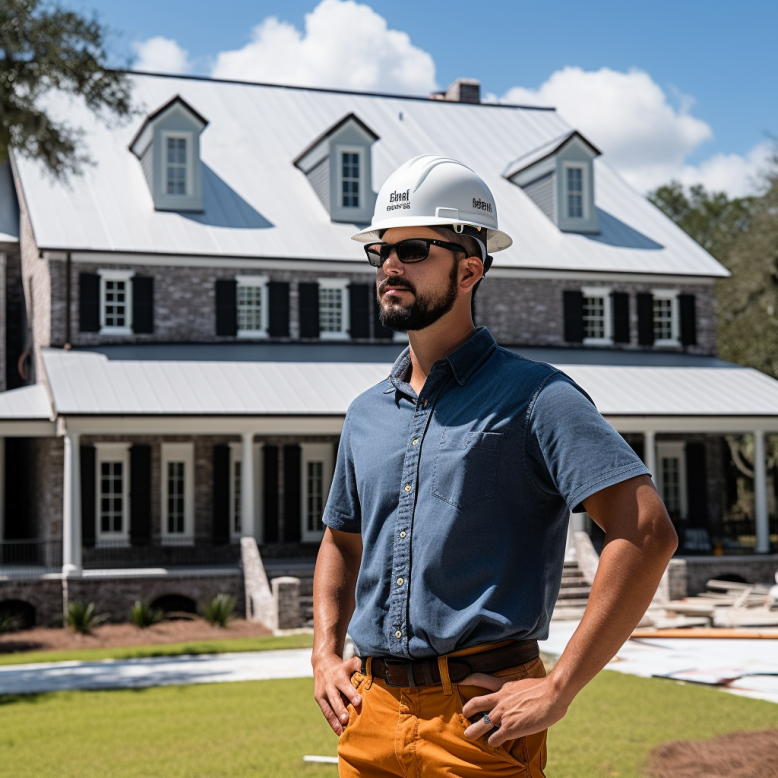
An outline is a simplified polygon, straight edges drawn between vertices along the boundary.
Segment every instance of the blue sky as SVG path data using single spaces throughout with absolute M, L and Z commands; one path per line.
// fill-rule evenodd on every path
M 321 81 L 324 85 L 422 93 L 434 81 L 442 88 L 459 75 L 479 78 L 484 92 L 501 99 L 556 103 L 566 119 L 589 134 L 634 184 L 644 189 L 673 176 L 738 193 L 764 157 L 766 132 L 778 133 L 778 88 L 776 84 L 775 31 L 778 27 L 778 4 L 772 0 L 731 2 L 687 0 L 641 4 L 599 0 L 586 4 L 559 0 L 552 4 L 514 0 L 423 2 L 407 0 L 365 0 L 373 15 L 345 0 L 292 0 L 258 3 L 226 0 L 217 4 L 191 0 L 117 2 L 113 0 L 68 0 L 69 7 L 94 11 L 118 33 L 111 41 L 117 61 L 124 62 L 141 52 L 140 63 L 203 74 L 246 75 L 247 80 Z M 154 37 L 168 39 L 188 55 L 160 57 L 160 47 L 137 48 Z M 266 26 L 263 39 L 252 46 L 252 31 L 273 15 L 283 24 Z M 390 29 L 408 34 L 407 45 L 378 29 L 381 16 Z M 379 72 L 355 82 L 352 74 L 364 65 L 377 64 Z M 313 11 L 321 30 L 317 43 L 305 20 Z M 393 60 L 408 60 L 404 75 L 390 76 Z M 322 50 L 322 37 L 333 46 L 331 55 Z M 351 59 L 340 56 L 349 47 L 356 48 Z M 239 52 L 230 58 L 219 60 L 219 52 Z M 283 60 L 307 60 L 307 68 Z

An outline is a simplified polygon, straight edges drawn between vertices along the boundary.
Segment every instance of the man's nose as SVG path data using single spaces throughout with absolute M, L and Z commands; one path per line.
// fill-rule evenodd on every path
M 394 247 L 382 267 L 383 270 L 386 275 L 402 275 L 404 272 L 404 267 L 397 257 L 396 249 Z

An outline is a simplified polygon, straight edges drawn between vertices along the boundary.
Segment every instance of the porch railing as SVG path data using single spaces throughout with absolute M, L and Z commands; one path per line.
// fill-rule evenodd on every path
M 211 537 L 179 538 L 165 538 L 157 537 L 152 539 L 99 540 L 93 545 L 84 547 L 82 553 L 82 562 L 85 569 L 149 568 L 174 566 L 179 567 L 191 567 L 221 565 L 235 565 L 241 560 L 240 543 L 216 543 Z
M 61 572 L 62 560 L 62 539 L 44 540 L 24 540 L 10 540 L 0 541 L 0 578 L 26 578 Z

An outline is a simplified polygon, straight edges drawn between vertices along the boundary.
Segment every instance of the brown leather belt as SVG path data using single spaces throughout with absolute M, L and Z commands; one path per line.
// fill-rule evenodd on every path
M 453 683 L 459 683 L 472 673 L 484 673 L 489 674 L 527 663 L 539 656 L 539 646 L 536 640 L 515 641 L 505 646 L 465 656 L 449 657 L 447 661 L 450 680 Z M 440 670 L 437 658 L 411 661 L 382 657 L 373 657 L 371 664 L 371 673 L 393 687 L 411 687 L 441 684 Z M 366 660 L 362 659 L 361 673 L 366 674 Z

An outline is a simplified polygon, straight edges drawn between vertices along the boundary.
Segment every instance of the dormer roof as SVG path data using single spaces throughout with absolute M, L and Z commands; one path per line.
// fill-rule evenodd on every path
M 353 122 L 365 132 L 374 142 L 379 139 L 379 135 L 376 133 L 363 121 L 355 113 L 349 113 L 333 125 L 326 130 L 313 141 L 299 154 L 293 160 L 293 164 L 298 167 L 304 158 L 312 151 L 324 141 L 334 135 L 349 122 Z
M 190 115 L 194 122 L 200 125 L 200 133 L 210 123 L 197 111 L 179 95 L 175 96 L 159 108 L 147 116 L 139 129 L 129 144 L 129 148 L 139 159 L 151 140 L 150 127 L 175 107 L 179 106 Z
M 556 138 L 549 141 L 512 161 L 504 170 L 503 176 L 508 179 L 563 150 L 574 138 L 578 138 L 582 143 L 590 149 L 593 158 L 599 156 L 603 153 L 578 130 L 573 129 Z

